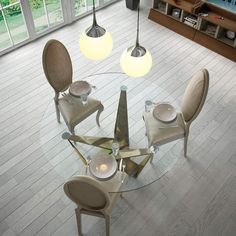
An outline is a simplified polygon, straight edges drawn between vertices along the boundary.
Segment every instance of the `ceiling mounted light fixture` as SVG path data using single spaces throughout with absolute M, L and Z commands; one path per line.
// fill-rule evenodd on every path
M 120 60 L 120 64 L 122 69 L 128 76 L 133 77 L 139 77 L 143 76 L 149 72 L 152 66 L 152 57 L 149 51 L 143 47 L 139 44 L 139 18 L 140 4 L 140 0 L 138 3 L 138 10 L 137 27 L 137 31 L 136 42 L 135 46 L 132 46 L 126 49 L 122 54 Z
M 95 0 L 93 0 L 93 22 L 92 26 L 88 28 L 85 32 L 83 32 L 80 38 L 80 49 L 83 55 L 89 59 L 95 60 L 99 60 L 103 59 L 109 55 L 111 51 L 113 46 L 112 37 L 110 33 L 108 32 L 102 27 L 98 25 L 96 20 L 95 5 Z

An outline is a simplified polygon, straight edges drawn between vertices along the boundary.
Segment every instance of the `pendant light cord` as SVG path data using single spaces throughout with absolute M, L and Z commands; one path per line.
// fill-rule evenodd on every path
M 137 25 L 137 32 L 136 43 L 136 47 L 139 46 L 139 20 L 140 16 L 139 18 L 140 10 L 140 0 L 138 2 L 138 9 L 136 10 L 138 10 Z
M 92 9 L 93 11 L 93 22 L 91 27 L 87 29 L 86 34 L 88 36 L 93 38 L 97 38 L 103 36 L 106 32 L 106 30 L 102 27 L 97 24 L 96 15 L 95 0 L 92 1 L 93 5 Z
M 145 55 L 146 53 L 146 49 L 139 44 L 140 22 L 140 0 L 138 0 L 137 11 L 138 11 L 137 22 L 137 29 L 136 42 L 135 46 L 131 52 L 131 56 L 136 57 L 141 57 Z
M 97 26 L 96 16 L 95 11 L 95 0 L 93 0 L 93 26 Z

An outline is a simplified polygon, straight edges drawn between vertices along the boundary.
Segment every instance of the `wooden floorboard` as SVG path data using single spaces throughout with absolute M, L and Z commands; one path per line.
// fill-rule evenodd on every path
M 124 198 L 119 201 L 113 212 L 111 226 L 111 235 L 184 236 L 213 236 L 217 235 L 234 236 L 236 231 L 236 70 L 235 63 L 147 19 L 149 9 L 141 7 L 140 40 L 141 44 L 150 50 L 153 57 L 153 66 L 151 72 L 142 79 L 131 79 L 127 83 L 131 85 L 135 83 L 135 87 L 128 96 L 128 103 L 130 119 L 130 136 L 133 144 L 145 147 L 147 143 L 142 115 L 145 99 L 151 99 L 155 101 L 170 101 L 179 111 L 183 93 L 191 76 L 202 68 L 208 68 L 210 75 L 210 88 L 207 100 L 202 112 L 191 127 L 189 142 L 188 159 L 183 158 L 183 144 L 182 140 L 160 147 L 159 155 L 179 159 L 173 168 L 160 180 L 145 188 L 124 194 Z M 75 205 L 65 196 L 62 186 L 68 177 L 78 173 L 79 160 L 75 156 L 73 151 L 60 135 L 67 130 L 64 122 L 57 124 L 53 101 L 53 91 L 45 79 L 41 60 L 43 48 L 48 39 L 55 38 L 61 40 L 66 46 L 72 58 L 74 80 L 81 79 L 91 74 L 109 72 L 120 72 L 119 59 L 124 49 L 135 42 L 136 12 L 126 9 L 123 0 L 97 12 L 98 22 L 112 33 L 114 45 L 111 55 L 104 60 L 96 62 L 88 60 L 81 55 L 78 44 L 79 36 L 91 22 L 91 16 L 87 16 L 72 24 L 62 28 L 12 52 L 0 57 L 0 208 L 0 235 L 7 236 L 56 235 L 78 235 L 74 211 Z M 106 80 L 101 81 L 94 95 L 102 98 L 105 109 L 101 116 L 101 130 L 94 123 L 95 116 L 90 117 L 75 130 L 80 133 L 90 135 L 112 135 L 115 116 L 114 107 L 118 105 L 117 97 L 111 92 L 119 86 L 118 78 L 114 76 L 109 84 Z M 85 235 L 105 236 L 105 225 L 103 219 L 85 216 L 83 220 L 83 228 Z M 88 148 L 83 149 L 88 153 Z

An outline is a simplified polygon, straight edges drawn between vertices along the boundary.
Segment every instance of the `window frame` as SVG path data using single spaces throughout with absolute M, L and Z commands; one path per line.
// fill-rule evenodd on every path
M 29 0 L 18 0 L 19 3 L 12 3 L 15 4 L 20 4 L 21 6 L 22 15 L 24 19 L 26 27 L 28 34 L 28 38 L 23 41 L 6 48 L 0 51 L 0 56 L 1 56 L 18 48 L 24 45 L 56 30 L 66 25 L 68 25 L 75 21 L 76 21 L 85 16 L 91 14 L 92 10 L 92 9 L 88 11 L 82 13 L 77 16 L 75 15 L 74 0 L 61 0 L 61 6 L 62 10 L 63 20 L 61 23 L 57 24 L 46 29 L 41 32 L 37 32 L 34 23 L 34 21 L 30 5 L 28 1 Z M 99 6 L 95 8 L 98 10 L 107 6 L 115 2 L 120 1 L 118 0 L 111 0 L 107 2 L 103 0 L 98 0 L 99 4 Z

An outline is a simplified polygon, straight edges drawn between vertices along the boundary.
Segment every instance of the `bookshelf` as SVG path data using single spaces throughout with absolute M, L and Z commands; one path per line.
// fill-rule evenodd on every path
M 182 35 L 214 51 L 236 62 L 236 15 L 226 11 L 207 4 L 201 5 L 198 9 L 198 5 L 196 5 L 196 1 L 188 0 L 179 0 L 175 1 L 171 0 L 153 0 L 153 8 L 150 9 L 149 18 L 150 19 Z

